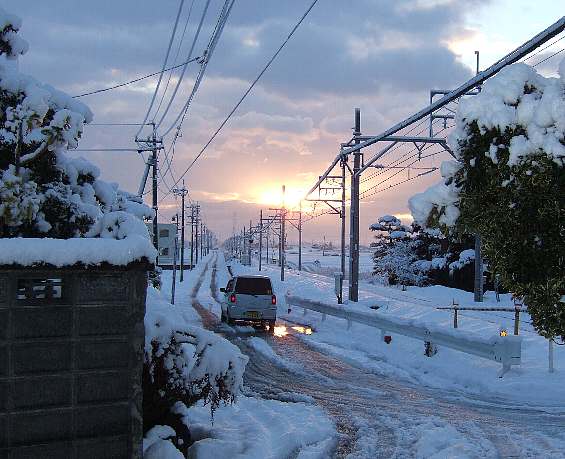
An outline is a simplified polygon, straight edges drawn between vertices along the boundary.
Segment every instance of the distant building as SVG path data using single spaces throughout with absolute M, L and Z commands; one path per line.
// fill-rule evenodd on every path
M 159 250 L 157 264 L 162 267 L 168 267 L 173 265 L 174 259 L 175 240 L 176 232 L 176 223 L 158 223 L 158 246 Z M 150 234 L 151 240 L 153 240 L 153 226 L 151 222 L 146 224 Z M 180 264 L 179 252 L 180 248 L 180 241 L 178 241 L 177 250 L 177 264 Z

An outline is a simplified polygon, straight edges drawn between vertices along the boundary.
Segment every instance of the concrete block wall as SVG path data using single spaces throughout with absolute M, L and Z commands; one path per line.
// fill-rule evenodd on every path
M 95 458 L 142 458 L 142 395 L 141 380 L 143 359 L 145 302 L 147 281 L 146 267 L 138 265 L 127 268 L 65 269 L 23 269 L 0 267 L 0 459 Z

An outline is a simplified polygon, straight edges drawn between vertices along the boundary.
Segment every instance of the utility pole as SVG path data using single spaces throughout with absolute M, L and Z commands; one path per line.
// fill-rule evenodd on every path
M 252 254 L 252 221 L 250 220 L 249 228 L 248 247 L 248 254 L 249 266 L 252 266 L 252 258 L 251 260 Z
M 203 247 L 204 233 L 204 225 L 202 221 L 200 221 L 200 251 L 201 257 L 204 257 Z
M 173 267 L 172 279 L 171 294 L 171 304 L 175 304 L 176 277 L 177 256 L 178 244 L 177 240 L 179 227 L 179 218 L 178 211 L 173 219 L 175 221 L 176 227 L 174 239 Z
M 350 228 L 350 254 L 349 287 L 349 301 L 358 302 L 358 286 L 359 264 L 359 177 L 358 173 L 361 167 L 361 150 L 357 150 L 353 153 L 354 159 L 353 172 L 351 178 L 351 195 Z M 362 142 L 358 137 L 361 137 L 360 116 L 360 108 L 355 108 L 355 126 L 354 130 L 355 146 Z
M 302 271 L 302 201 L 300 201 L 299 206 L 299 216 L 298 229 L 299 241 L 298 262 L 298 267 L 299 271 Z
M 345 277 L 345 255 L 346 233 L 346 166 L 347 156 L 343 154 L 341 158 L 342 178 L 341 177 L 342 184 L 341 211 L 340 215 L 341 221 L 341 267 L 342 279 L 346 278 Z
M 285 201 L 285 184 L 282 187 L 282 193 L 283 197 L 282 197 L 281 222 L 280 247 L 280 255 L 281 277 L 281 281 L 285 281 L 285 271 L 284 273 L 285 265 L 285 220 L 286 216 Z
M 263 230 L 263 213 L 261 208 L 260 212 L 259 229 L 259 271 L 263 270 L 262 269 L 262 250 Z
M 182 201 L 181 214 L 181 220 L 182 218 L 181 227 L 181 242 L 180 265 L 180 282 L 183 282 L 184 262 L 185 238 L 185 197 L 188 193 L 188 191 L 184 185 L 184 179 L 183 182 L 183 186 L 181 189 L 175 188 L 172 191 L 174 195 L 181 196 Z
M 194 228 L 195 232 L 195 263 L 197 264 L 199 260 L 199 223 L 200 225 L 199 218 L 199 205 L 197 204 L 195 208 Z
M 158 210 L 158 191 L 157 184 L 158 186 L 157 173 L 157 143 L 156 134 L 155 123 L 152 123 L 153 130 L 152 139 L 152 158 L 151 162 L 152 168 L 152 205 L 154 213 L 153 220 L 153 242 L 154 246 L 159 254 L 158 231 L 158 224 L 157 220 Z
M 477 234 L 475 236 L 475 258 L 474 281 L 474 302 L 483 302 L 483 266 L 481 252 L 481 237 Z
M 266 236 L 266 264 L 269 265 L 269 235 L 270 237 L 269 230 L 269 226 L 267 227 Z
M 191 204 L 191 235 L 190 256 L 190 269 L 192 270 L 194 266 L 194 220 L 195 216 L 194 214 L 195 206 Z

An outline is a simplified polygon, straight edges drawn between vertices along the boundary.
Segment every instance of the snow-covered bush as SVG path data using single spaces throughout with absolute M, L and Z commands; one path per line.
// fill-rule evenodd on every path
M 156 425 L 168 425 L 174 428 L 187 448 L 190 444 L 186 427 L 172 409 L 178 402 L 190 407 L 200 399 L 209 405 L 212 415 L 221 403 L 232 403 L 240 392 L 243 385 L 243 373 L 248 359 L 237 347 L 225 339 L 214 333 L 195 326 L 186 325 L 179 312 L 163 298 L 158 290 L 151 287 L 148 290 L 147 310 L 145 318 L 145 350 L 143 378 L 143 397 L 144 429 L 145 433 Z
M 565 60 L 560 63 L 560 78 L 546 78 L 536 73 L 535 69 L 522 63 L 507 67 L 485 83 L 479 94 L 460 101 L 456 119 L 456 129 L 448 140 L 459 161 L 445 163 L 442 168 L 443 182 L 412 198 L 409 204 L 415 221 L 423 225 L 442 228 L 446 231 L 481 235 L 484 252 L 493 271 L 499 274 L 503 285 L 524 300 L 538 332 L 545 337 L 565 336 Z
M 468 257 L 468 247 L 472 246 L 472 241 L 467 238 L 460 240 L 451 237 L 447 237 L 438 230 L 421 228 L 417 223 L 409 226 L 403 224 L 398 218 L 386 214 L 368 228 L 376 233 L 375 241 L 371 246 L 376 250 L 373 257 L 374 263 L 374 269 L 373 274 L 382 278 L 392 285 L 396 284 L 421 286 L 428 285 L 441 285 L 468 290 L 473 288 L 473 271 L 474 267 L 473 258 Z
M 119 190 L 117 185 L 107 183 L 99 179 L 100 172 L 97 167 L 83 159 L 71 158 L 64 154 L 66 150 L 76 148 L 83 132 L 84 123 L 91 122 L 93 115 L 87 106 L 66 94 L 17 71 L 14 66 L 0 61 L 0 237 L 48 237 L 52 238 L 97 237 L 121 239 L 129 235 L 147 236 L 147 230 L 138 218 L 151 217 L 153 211 L 138 198 Z M 22 21 L 0 9 L 0 55 L 10 59 L 15 59 L 27 51 L 27 43 L 17 35 Z

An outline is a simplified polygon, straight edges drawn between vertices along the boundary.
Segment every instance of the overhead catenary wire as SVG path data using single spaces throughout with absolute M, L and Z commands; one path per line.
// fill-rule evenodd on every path
M 561 36 L 561 37 L 549 44 L 526 57 L 523 61 L 524 62 L 539 54 L 550 47 L 554 45 L 560 41 L 564 39 L 565 39 L 565 35 Z
M 263 68 L 229 113 L 199 152 L 182 174 L 177 180 L 173 186 L 177 185 L 179 181 L 183 178 L 199 159 L 213 141 L 245 99 L 263 75 L 274 61 L 302 23 L 316 4 L 318 0 L 314 0 L 292 29 L 286 38 L 271 58 Z M 164 199 L 168 196 L 166 195 L 161 199 Z
M 543 63 L 557 55 L 564 51 L 565 51 L 565 48 L 563 48 L 561 49 L 547 57 L 533 65 L 533 67 L 535 67 Z
M 184 0 L 180 0 L 179 8 L 178 9 L 173 28 L 167 49 L 161 72 L 160 73 L 158 81 L 149 106 L 142 123 L 145 125 L 148 119 L 150 114 L 157 95 L 168 60 L 171 48 L 175 37 L 178 24 L 182 11 L 184 3 Z M 136 139 L 143 130 L 143 126 L 142 125 L 135 135 Z

